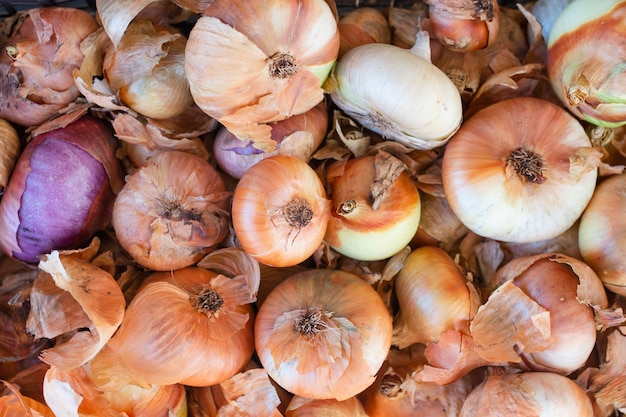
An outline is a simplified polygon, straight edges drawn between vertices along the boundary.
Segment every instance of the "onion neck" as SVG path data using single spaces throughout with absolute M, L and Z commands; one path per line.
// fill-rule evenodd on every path
M 312 306 L 302 312 L 302 314 L 294 319 L 294 330 L 299 336 L 308 340 L 314 339 L 328 327 L 324 319 L 331 316 L 318 307 L 316 306 Z
M 542 184 L 547 179 L 543 175 L 544 167 L 543 158 L 538 154 L 531 150 L 520 147 L 512 151 L 506 159 L 506 164 L 507 170 L 512 170 L 513 172 L 522 182 L 527 183 Z
M 298 72 L 298 67 L 296 63 L 295 59 L 291 54 L 279 52 L 275 54 L 270 58 L 269 67 L 270 77 L 273 79 L 284 79 L 288 78 L 292 76 Z
M 191 296 L 190 300 L 194 309 L 199 312 L 206 314 L 209 317 L 213 317 L 217 315 L 224 304 L 224 300 L 218 292 L 206 286 L 200 288 L 197 294 Z
M 299 229 L 307 226 L 313 218 L 314 214 L 310 203 L 302 198 L 295 198 L 281 208 L 281 213 L 287 223 L 292 227 Z

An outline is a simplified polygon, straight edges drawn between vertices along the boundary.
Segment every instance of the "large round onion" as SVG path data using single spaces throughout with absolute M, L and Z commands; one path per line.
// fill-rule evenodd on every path
M 205 112 L 222 123 L 237 137 L 252 140 L 257 148 L 264 150 L 273 150 L 276 144 L 270 137 L 271 129 L 268 123 L 306 112 L 323 100 L 324 94 L 322 87 L 338 55 L 340 41 L 336 18 L 325 0 L 272 0 L 251 2 L 247 0 L 215 0 L 207 7 L 190 32 L 185 53 L 185 67 L 194 101 Z
M 121 167 L 115 153 L 117 142 L 108 126 L 103 122 L 86 114 L 67 126 L 38 135 L 31 139 L 19 157 L 0 204 L 0 246 L 5 253 L 25 262 L 36 263 L 39 255 L 62 249 L 76 248 L 84 244 L 96 231 L 104 229 L 109 223 L 116 192 L 121 188 L 123 179 Z

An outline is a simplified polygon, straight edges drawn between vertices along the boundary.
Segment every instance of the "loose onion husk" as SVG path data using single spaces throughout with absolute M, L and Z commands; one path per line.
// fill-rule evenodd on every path
M 383 301 L 370 285 L 352 273 L 329 269 L 307 270 L 295 274 L 275 287 L 258 310 L 255 326 L 255 343 L 256 351 L 262 365 L 278 384 L 293 394 L 313 399 L 334 399 L 342 401 L 356 395 L 371 385 L 390 348 L 392 327 L 391 318 Z

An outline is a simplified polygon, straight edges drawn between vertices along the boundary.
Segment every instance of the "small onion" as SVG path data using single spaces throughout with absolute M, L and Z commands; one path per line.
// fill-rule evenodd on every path
M 232 198 L 232 226 L 242 248 L 254 258 L 265 265 L 283 267 L 296 265 L 308 259 L 322 245 L 330 214 L 330 202 L 327 198 L 323 183 L 311 166 L 296 157 L 285 155 L 275 155 L 260 161 L 247 170 L 237 184 Z
M 336 18 L 327 2 L 323 0 L 274 0 L 258 2 L 243 0 L 215 0 L 207 7 L 190 32 L 185 53 L 185 67 L 194 101 L 203 111 L 223 124 L 238 137 L 252 140 L 258 149 L 273 151 L 276 144 L 271 138 L 271 126 L 267 124 L 306 112 L 323 100 L 324 94 L 322 86 L 337 58 L 339 47 L 339 35 Z
M 481 110 L 465 121 L 446 148 L 442 163 L 442 176 L 444 192 L 453 211 L 468 229 L 481 236 L 507 242 L 530 242 L 550 239 L 563 233 L 575 223 L 592 197 L 597 177 L 597 160 L 588 137 L 580 122 L 562 108 L 547 101 L 531 97 L 519 97 L 501 101 Z
M 296 395 L 313 399 L 334 399 L 342 402 L 360 393 L 372 384 L 390 349 L 392 329 L 391 318 L 382 299 L 372 287 L 357 276 L 345 271 L 328 269 L 317 269 L 296 273 L 275 287 L 259 309 L 255 323 L 255 346 L 259 359 L 271 378 L 288 391 Z
M 485 380 L 469 394 L 460 412 L 459 417 L 497 417 L 508 415 L 548 417 L 594 417 L 594 412 L 592 403 L 583 389 L 571 379 L 560 375 L 548 372 L 526 372 L 500 375 L 495 374 L 487 376 Z
M 109 224 L 116 193 L 123 185 L 123 176 L 120 164 L 114 154 L 117 142 L 107 124 L 99 119 L 86 115 L 66 126 L 34 136 L 28 143 L 17 161 L 4 195 L 0 201 L 0 245 L 6 254 L 29 263 L 37 263 L 39 255 L 48 253 L 55 249 L 75 249 L 83 245 L 98 231 L 105 229 Z
M 337 87 L 329 93 L 333 102 L 349 116 L 353 118 L 363 126 L 390 140 L 396 141 L 414 149 L 430 149 L 444 145 L 460 126 L 462 118 L 462 104 L 460 94 L 453 82 L 438 68 L 427 59 L 419 55 L 419 41 L 415 47 L 409 50 L 390 44 L 374 43 L 357 46 L 349 51 L 338 61 L 334 71 Z
M 317 106 L 306 112 L 271 124 L 271 139 L 277 142 L 275 151 L 263 151 L 254 147 L 254 142 L 250 140 L 240 139 L 223 126 L 217 131 L 213 145 L 213 153 L 216 161 L 220 168 L 233 178 L 240 179 L 247 169 L 257 162 L 270 156 L 279 154 L 290 155 L 309 162 L 313 153 L 320 145 L 324 139 L 328 128 L 328 108 L 323 100 Z
M 390 257 L 408 245 L 417 231 L 420 219 L 421 207 L 420 196 L 416 186 L 405 167 L 398 159 L 384 152 L 380 152 L 375 155 L 363 156 L 343 161 L 335 161 L 326 168 L 325 177 L 332 203 L 331 214 L 325 236 L 325 241 L 337 252 L 357 260 L 382 260 Z
M 227 190 L 224 182 L 214 167 L 205 160 L 195 155 L 180 151 L 164 151 L 148 159 L 148 164 L 126 177 L 126 182 L 116 199 L 113 207 L 112 224 L 120 245 L 142 266 L 157 271 L 167 271 L 192 265 L 213 249 L 225 238 L 229 231 L 228 197 L 232 194 Z
M 105 53 L 103 64 L 103 73 L 110 86 L 122 102 L 137 112 L 149 118 L 166 119 L 177 116 L 189 108 L 193 103 L 184 69 L 184 53 L 187 40 L 184 35 L 172 27 L 154 24 L 148 20 L 135 21 L 129 25 L 117 46 L 110 44 Z
M 554 90 L 561 101 L 574 115 L 593 124 L 608 127 L 615 127 L 626 124 L 626 73 L 623 69 L 626 46 L 620 40 L 626 36 L 626 28 L 623 23 L 626 15 L 626 0 L 607 0 L 599 3 L 594 0 L 576 0 L 565 7 L 553 23 L 547 43 L 547 71 Z
M 2 52 L 0 56 L 0 99 L 3 103 L 0 107 L 0 116 L 11 122 L 27 127 L 40 125 L 76 99 L 81 95 L 74 82 L 73 71 L 81 66 L 84 56 L 79 44 L 99 28 L 97 21 L 88 11 L 70 7 L 36 7 L 22 12 L 8 20 L 5 30 L 9 31 L 9 36 L 1 38 L 0 45 Z
M 381 10 L 373 7 L 358 7 L 348 11 L 342 15 L 338 22 L 338 28 L 340 35 L 340 40 L 339 59 L 349 50 L 359 45 L 371 43 L 391 43 L 391 28 L 387 19 Z

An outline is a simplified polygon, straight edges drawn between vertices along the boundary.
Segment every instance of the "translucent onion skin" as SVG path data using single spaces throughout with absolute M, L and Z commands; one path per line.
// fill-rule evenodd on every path
M 596 272 L 606 288 L 615 293 L 626 296 L 626 244 L 624 240 L 626 233 L 626 223 L 622 214 L 626 203 L 626 174 L 617 174 L 607 178 L 598 185 L 590 202 L 581 217 L 578 232 L 578 246 L 583 260 Z
M 446 148 L 442 162 L 442 178 L 445 195 L 453 211 L 468 229 L 481 236 L 507 242 L 534 242 L 555 237 L 569 229 L 580 216 L 591 198 L 596 185 L 597 169 L 587 158 L 591 143 L 579 121 L 562 108 L 550 102 L 532 97 L 519 97 L 501 101 L 481 110 L 465 121 Z
M 298 158 L 286 155 L 275 155 L 260 161 L 248 169 L 237 184 L 233 194 L 231 213 L 233 229 L 242 248 L 259 262 L 269 266 L 283 267 L 296 265 L 308 259 L 322 245 L 330 214 L 330 202 L 327 198 L 322 181 L 310 165 Z
M 185 53 L 185 68 L 194 101 L 203 111 L 223 124 L 237 137 L 253 140 L 258 149 L 272 151 L 276 144 L 270 139 L 271 128 L 268 124 L 309 110 L 324 99 L 322 86 L 337 58 L 340 43 L 336 17 L 325 0 L 274 0 L 260 1 L 238 0 L 216 0 L 207 7 L 190 32 Z
M 167 271 L 192 265 L 213 249 L 225 238 L 229 231 L 229 219 L 228 206 L 231 193 L 227 191 L 224 181 L 213 166 L 201 157 L 183 151 L 164 151 L 148 159 L 147 165 L 127 176 L 125 184 L 116 199 L 113 207 L 112 224 L 120 244 L 141 266 L 157 271 Z
M 363 126 L 390 140 L 394 140 L 414 149 L 432 149 L 444 145 L 460 126 L 462 119 L 462 104 L 460 94 L 453 82 L 438 68 L 429 61 L 413 51 L 393 45 L 380 43 L 371 43 L 352 48 L 339 60 L 333 71 L 337 86 L 330 94 L 333 102 L 349 116 L 353 118 Z
M 554 90 L 561 101 L 574 115 L 593 124 L 606 127 L 616 127 L 626 124 L 626 73 L 623 69 L 626 47 L 620 40 L 626 36 L 626 28 L 623 23 L 626 18 L 626 0 L 609 0 L 599 3 L 593 0 L 573 1 L 563 9 L 554 22 L 547 43 L 547 71 Z
M 255 346 L 259 359 L 271 378 L 292 394 L 313 399 L 334 399 L 343 401 L 360 393 L 372 384 L 390 349 L 392 329 L 391 317 L 382 299 L 371 286 L 357 276 L 345 271 L 329 269 L 316 269 L 296 273 L 275 287 L 259 309 L 255 323 Z
M 254 314 L 248 289 L 243 278 L 229 278 L 199 267 L 188 267 L 172 272 L 154 272 L 147 279 L 129 305 L 124 319 L 117 332 L 105 347 L 91 362 L 94 383 L 104 389 L 116 389 L 130 383 L 142 386 L 146 384 L 167 385 L 178 383 L 191 386 L 206 386 L 218 384 L 239 372 L 250 359 L 254 349 Z
M 594 413 L 592 404 L 585 391 L 575 382 L 568 378 L 557 374 L 546 372 L 527 372 L 523 373 L 487 376 L 485 380 L 469 394 L 460 412 L 459 417 L 498 417 L 508 415 L 535 417 L 593 417 Z
M 115 153 L 117 142 L 108 126 L 101 120 L 85 115 L 67 126 L 38 135 L 31 139 L 22 152 L 17 161 L 3 197 L 0 201 L 0 247 L 8 255 L 28 263 L 37 263 L 39 255 L 48 253 L 55 249 L 75 249 L 83 245 L 96 233 L 109 225 L 113 204 L 123 181 L 123 173 Z
M 392 183 L 390 178 L 381 177 L 378 171 L 387 172 L 385 162 L 374 156 L 364 156 L 342 161 L 336 161 L 328 166 L 325 173 L 326 183 L 332 203 L 331 214 L 325 236 L 325 240 L 334 250 L 353 259 L 371 261 L 389 258 L 409 244 L 416 232 L 419 225 L 421 210 L 421 202 L 418 190 L 407 171 L 398 172 Z M 384 191 L 377 189 L 383 196 L 376 202 L 372 201 L 373 189 L 380 186 L 384 180 Z

